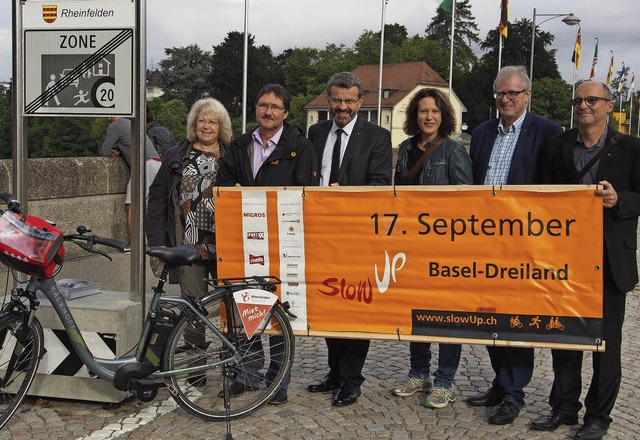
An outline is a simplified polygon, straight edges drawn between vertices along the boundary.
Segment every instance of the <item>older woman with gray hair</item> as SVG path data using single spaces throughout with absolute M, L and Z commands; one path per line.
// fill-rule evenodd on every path
M 219 161 L 231 139 L 232 131 L 230 118 L 228 112 L 220 102 L 212 98 L 205 98 L 194 103 L 187 118 L 187 139 L 167 151 L 157 175 L 150 188 L 147 218 L 147 237 L 149 246 L 162 246 L 193 245 L 198 249 L 200 256 L 199 261 L 190 266 L 183 266 L 178 269 L 177 280 L 183 293 L 187 290 L 197 298 L 207 292 L 207 286 L 203 278 L 216 275 L 215 252 L 215 227 L 213 190 L 219 168 Z M 197 335 L 195 331 L 192 344 L 197 344 L 204 335 Z M 196 386 L 202 377 L 190 378 Z M 175 275 L 171 277 L 175 283 Z

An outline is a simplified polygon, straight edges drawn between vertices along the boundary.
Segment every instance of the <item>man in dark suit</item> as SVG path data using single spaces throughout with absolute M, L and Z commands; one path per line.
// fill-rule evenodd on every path
M 322 186 L 368 185 L 391 185 L 392 155 L 390 135 L 389 131 L 363 120 L 358 114 L 364 93 L 361 81 L 353 73 L 343 72 L 336 74 L 329 80 L 326 91 L 333 119 L 315 124 L 309 128 L 309 138 L 321 163 L 321 177 L 320 181 Z M 329 372 L 322 381 L 308 386 L 309 392 L 333 392 L 332 402 L 333 406 L 345 406 L 356 402 L 361 393 L 360 387 L 364 380 L 362 370 L 371 341 L 366 340 L 327 338 Z
M 472 134 L 470 153 L 473 163 L 474 184 L 496 185 L 511 184 L 518 185 L 535 183 L 538 156 L 541 149 L 549 137 L 562 131 L 561 127 L 554 122 L 526 111 L 531 92 L 531 83 L 523 66 L 506 66 L 499 71 L 493 86 L 496 105 L 500 113 L 500 118 L 487 121 L 476 128 Z M 467 404 L 474 406 L 499 406 L 489 418 L 489 423 L 502 425 L 512 423 L 525 405 L 525 396 L 524 387 L 528 385 L 533 373 L 534 361 L 534 350 L 530 348 L 500 347 L 491 346 L 487 347 L 495 376 L 489 391 L 467 398 Z
M 636 254 L 637 244 L 637 219 L 640 214 L 640 139 L 620 134 L 607 126 L 607 119 L 614 106 L 609 88 L 600 82 L 586 81 L 577 87 L 573 104 L 580 127 L 550 139 L 540 155 L 540 182 L 552 184 L 597 184 L 596 195 L 603 199 L 603 268 L 603 331 L 606 348 L 604 352 L 592 353 L 593 375 L 585 401 L 584 425 L 576 432 L 574 439 L 602 439 L 612 421 L 610 415 L 616 400 L 622 376 L 621 357 L 622 328 L 625 312 L 626 292 L 632 290 L 638 281 Z M 572 425 L 578 423 L 578 413 L 581 408 L 580 397 L 582 385 L 581 375 L 583 355 L 582 351 L 552 350 L 554 380 L 549 400 L 552 409 L 550 413 L 535 420 L 532 424 L 533 429 L 552 431 L 562 424 Z

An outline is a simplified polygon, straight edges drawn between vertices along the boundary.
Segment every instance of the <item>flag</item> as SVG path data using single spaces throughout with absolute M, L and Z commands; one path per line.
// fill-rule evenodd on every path
M 627 99 L 629 101 L 631 101 L 633 95 L 635 83 L 635 71 L 632 75 L 632 76 L 628 92 Z
M 608 73 L 605 82 L 606 86 L 609 86 L 611 82 L 611 80 L 614 70 L 614 54 L 612 50 L 611 53 L 611 60 Z
M 622 69 L 620 73 L 618 88 L 618 92 L 621 96 L 622 91 L 623 91 L 625 79 L 628 68 L 625 68 L 624 63 L 623 61 L 622 65 Z M 622 96 L 619 97 L 622 98 Z
M 579 70 L 581 58 L 581 27 L 578 28 L 577 36 L 571 61 L 575 64 L 575 68 Z
M 503 35 L 505 39 L 508 37 L 508 17 L 509 13 L 508 4 L 508 0 L 501 0 L 501 13 L 499 25 L 499 32 Z
M 590 80 L 594 78 L 596 73 L 596 67 L 598 60 L 598 40 L 596 37 L 596 43 L 594 55 L 592 65 L 590 76 Z
M 453 6 L 453 0 L 444 0 L 440 3 L 439 8 L 446 12 L 450 14 L 452 14 Z

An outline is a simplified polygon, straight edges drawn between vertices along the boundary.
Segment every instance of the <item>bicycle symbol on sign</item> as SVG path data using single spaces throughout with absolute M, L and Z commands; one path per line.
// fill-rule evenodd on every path
M 549 322 L 546 326 L 546 329 L 549 330 L 556 329 L 560 330 L 564 330 L 564 325 L 560 322 L 558 317 L 552 318 L 554 317 L 552 317 Z
M 519 316 L 515 316 L 510 319 L 510 327 L 513 328 L 521 328 L 523 327 L 523 323 L 520 321 Z

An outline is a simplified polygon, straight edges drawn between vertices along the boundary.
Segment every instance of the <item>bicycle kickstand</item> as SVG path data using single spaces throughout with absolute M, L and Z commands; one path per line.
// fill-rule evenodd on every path
M 233 437 L 231 431 L 230 403 L 230 383 L 231 379 L 226 373 L 223 377 L 223 386 L 224 404 L 226 416 L 226 426 L 227 430 L 226 435 L 226 440 L 233 440 Z

